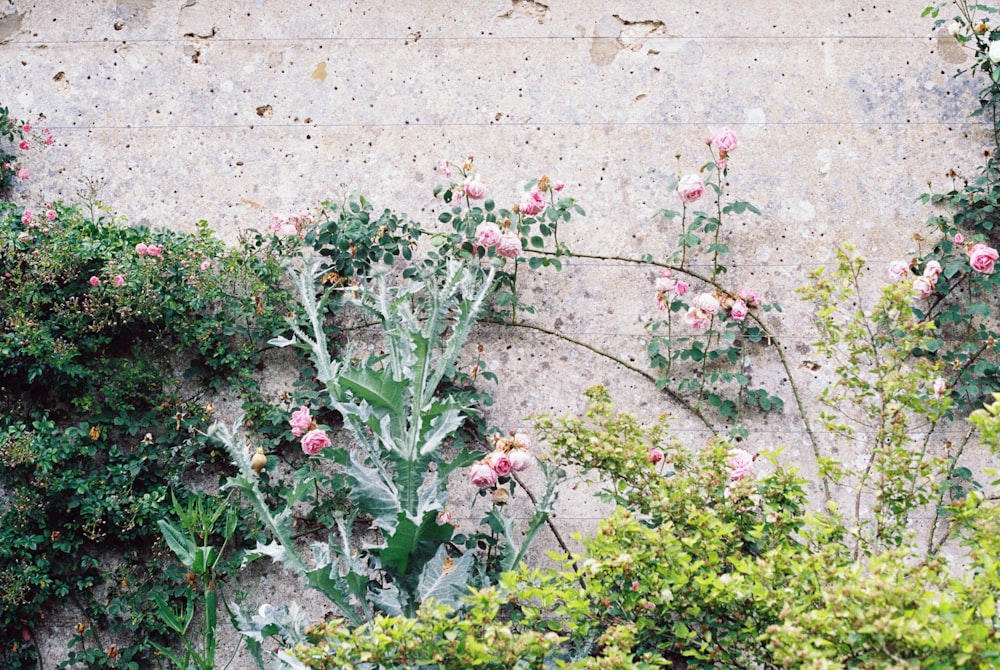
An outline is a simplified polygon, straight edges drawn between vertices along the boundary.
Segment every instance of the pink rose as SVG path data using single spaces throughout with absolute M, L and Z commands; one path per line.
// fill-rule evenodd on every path
M 707 142 L 719 151 L 727 154 L 737 149 L 739 145 L 736 135 L 729 128 L 724 128 L 717 130 L 713 130 L 711 136 Z
M 100 285 L 100 280 L 99 278 L 95 276 L 91 276 L 88 281 L 89 283 L 92 287 L 96 287 Z
M 310 411 L 307 407 L 301 407 L 300 409 L 292 413 L 289 423 L 291 427 L 292 434 L 296 437 L 301 437 L 306 432 L 312 429 L 315 425 L 311 416 Z
M 450 512 L 445 509 L 438 514 L 437 519 L 437 524 L 442 525 L 450 524 L 452 521 L 452 516 Z
M 514 447 L 506 454 L 509 461 L 511 470 L 517 472 L 523 471 L 529 468 L 532 464 L 534 459 L 530 452 L 526 448 Z
M 486 460 L 490 466 L 496 473 L 498 477 L 508 477 L 512 469 L 512 465 L 506 453 L 502 451 L 496 450 L 487 455 Z
M 526 216 L 533 216 L 541 212 L 545 209 L 546 205 L 544 194 L 534 186 L 523 198 L 519 207 L 519 211 Z
M 686 294 L 691 286 L 687 282 L 680 280 L 676 283 L 675 291 L 678 296 L 682 296 Z
M 445 160 L 441 160 L 438 165 L 437 168 L 445 178 L 449 178 L 450 179 L 453 175 L 453 169 L 449 161 Z
M 515 433 L 510 440 L 513 443 L 514 447 L 527 450 L 531 449 L 532 445 L 530 437 L 524 433 Z
M 493 486 L 497 483 L 497 474 L 491 466 L 484 459 L 472 465 L 469 471 L 470 480 L 472 484 L 481 488 L 485 488 Z
M 485 197 L 485 187 L 479 180 L 479 176 L 477 175 L 473 178 L 468 176 L 465 181 L 464 188 L 466 195 L 472 200 L 479 200 Z
M 22 140 L 18 145 L 20 149 L 26 151 L 30 150 L 30 145 L 28 141 L 26 140 Z
M 162 255 L 163 248 L 162 245 L 151 244 L 147 246 L 146 253 L 148 256 L 158 257 Z
M 923 276 L 928 278 L 932 283 L 936 283 L 937 280 L 942 271 L 942 265 L 936 260 L 932 260 L 927 263 L 923 272 Z
M 25 123 L 22 127 L 23 132 L 27 133 L 31 133 L 31 128 L 30 124 Z
M 908 276 L 909 274 L 909 266 L 906 262 L 897 260 L 890 263 L 888 274 L 891 281 L 898 281 Z
M 708 327 L 711 321 L 711 316 L 702 310 L 695 307 L 693 307 L 688 310 L 684 317 L 686 323 L 695 330 L 702 330 Z
M 21 218 L 23 226 L 31 226 L 33 214 L 31 210 L 26 209 L 23 213 Z
M 496 250 L 498 255 L 505 258 L 514 259 L 520 256 L 523 251 L 520 237 L 508 230 L 504 230 L 496 246 Z
M 135 247 L 135 251 L 139 256 L 143 256 L 147 254 L 148 250 L 148 246 L 146 244 L 139 242 Z
M 972 269 L 985 274 L 991 274 L 994 270 L 994 265 L 999 256 L 997 250 L 982 243 L 976 243 L 969 252 L 970 262 Z
M 30 172 L 27 168 L 23 168 L 18 171 L 17 175 L 18 175 L 19 179 L 23 180 L 27 180 L 30 176 Z
M 557 192 L 561 192 L 564 189 L 565 185 L 563 181 L 558 180 L 553 183 L 553 190 Z
M 959 232 L 955 234 L 954 240 L 955 244 L 956 244 L 960 245 L 964 243 L 964 238 L 963 234 Z
M 48 134 L 44 137 L 44 142 L 47 146 L 53 144 L 54 140 L 52 135 Z
M 717 314 L 721 307 L 719 301 L 712 294 L 706 293 L 702 293 L 695 297 L 693 301 L 694 306 L 707 314 L 712 315 Z
M 738 292 L 738 296 L 745 302 L 748 307 L 753 308 L 760 307 L 762 303 L 762 299 L 760 293 L 756 289 L 748 287 L 741 287 Z
M 934 284 L 932 280 L 925 276 L 921 276 L 914 279 L 912 287 L 915 295 L 921 299 L 926 299 L 934 292 Z
M 331 446 L 332 443 L 324 431 L 319 429 L 314 429 L 307 433 L 302 438 L 301 445 L 304 452 L 309 455 L 317 455 L 325 448 Z
M 114 277 L 113 282 L 116 287 L 120 287 L 124 286 L 125 282 L 125 278 L 123 274 L 119 274 Z
M 670 269 L 666 268 L 661 270 L 660 275 L 656 280 L 655 285 L 656 292 L 667 293 L 671 292 L 677 287 L 677 280 L 672 278 Z
M 478 245 L 489 248 L 496 246 L 499 242 L 502 236 L 501 230 L 497 224 L 492 222 L 483 222 L 478 225 L 475 231 L 475 235 Z
M 206 259 L 200 264 L 199 269 L 202 271 L 206 271 L 211 267 L 212 263 L 210 260 Z
M 740 448 L 736 448 L 729 451 L 727 464 L 728 464 L 730 480 L 735 481 L 744 479 L 753 475 L 753 465 L 754 457 L 746 451 Z
M 57 214 L 55 210 L 51 209 L 47 209 L 45 213 L 46 218 L 50 221 L 54 220 L 57 218 Z
M 730 309 L 730 316 L 737 321 L 743 321 L 748 314 L 748 308 L 745 302 L 741 299 L 734 302 Z
M 694 202 L 701 198 L 704 192 L 704 183 L 700 175 L 694 174 L 688 175 L 681 178 L 676 185 L 675 190 L 682 201 L 685 204 Z
M 653 464 L 656 464 L 664 460 L 665 456 L 662 450 L 654 447 L 649 449 L 647 457 L 649 462 Z

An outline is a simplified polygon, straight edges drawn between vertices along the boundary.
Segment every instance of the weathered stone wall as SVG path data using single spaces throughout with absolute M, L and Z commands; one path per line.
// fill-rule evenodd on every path
M 743 1 L 457 0 L 453 2 L 374 2 L 171 0 L 17 0 L 0 22 L 0 99 L 16 116 L 44 120 L 58 144 L 31 165 L 35 198 L 72 198 L 82 178 L 99 179 L 101 199 L 132 222 L 187 230 L 202 217 L 231 240 L 242 230 L 267 227 L 272 213 L 299 210 L 357 187 L 375 203 L 433 224 L 436 162 L 472 155 L 491 198 L 513 205 L 524 181 L 545 174 L 564 181 L 589 214 L 560 230 L 560 239 L 576 252 L 631 256 L 666 254 L 677 233 L 653 214 L 678 203 L 667 189 L 678 170 L 692 171 L 709 159 L 703 142 L 711 127 L 729 126 L 741 137 L 729 178 L 733 194 L 760 207 L 762 217 L 735 217 L 726 228 L 732 286 L 753 283 L 785 309 L 769 319 L 804 395 L 814 398 L 825 382 L 824 370 L 809 370 L 810 312 L 792 293 L 810 270 L 832 260 L 836 243 L 852 239 L 870 262 L 872 276 L 882 280 L 888 262 L 914 249 L 928 211 L 914 201 L 931 180 L 943 185 L 946 170 L 976 165 L 983 126 L 966 115 L 975 106 L 975 82 L 951 76 L 973 61 L 945 34 L 931 35 L 929 20 L 919 18 L 926 0 Z M 524 428 L 529 414 L 578 412 L 585 387 L 608 384 L 620 405 L 646 415 L 675 411 L 678 433 L 696 445 L 708 434 L 641 376 L 587 350 L 536 331 L 483 326 L 474 338 L 501 379 L 490 419 L 501 427 Z M 540 272 L 524 281 L 525 297 L 539 309 L 530 319 L 645 368 L 646 322 L 654 316 L 653 271 L 623 262 L 571 260 L 562 273 Z M 756 423 L 748 449 L 787 447 L 783 457 L 809 470 L 811 453 L 776 356 L 766 352 L 750 359 L 754 381 L 783 395 L 787 410 Z M 568 532 L 591 528 L 603 511 L 585 492 L 565 491 L 559 521 Z

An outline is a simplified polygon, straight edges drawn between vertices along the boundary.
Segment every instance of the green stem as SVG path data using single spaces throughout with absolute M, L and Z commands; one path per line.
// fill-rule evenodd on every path
M 570 343 L 581 347 L 610 360 L 629 370 L 638 374 L 655 384 L 657 380 L 653 375 L 611 354 L 582 341 L 542 326 L 525 323 L 514 324 L 494 319 L 486 319 L 483 323 L 491 323 L 504 326 L 512 326 L 541 332 L 558 338 Z M 718 435 L 717 431 L 708 419 L 695 407 L 675 392 L 667 388 L 661 389 L 673 400 L 700 420 L 713 435 Z

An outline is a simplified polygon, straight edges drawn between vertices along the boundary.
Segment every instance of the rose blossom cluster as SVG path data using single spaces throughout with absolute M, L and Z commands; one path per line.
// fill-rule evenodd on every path
M 655 283 L 657 308 L 662 311 L 668 310 L 670 293 L 676 293 L 677 296 L 682 296 L 686 294 L 689 288 L 689 284 L 685 281 L 674 279 L 670 268 L 663 268 Z
M 140 256 L 161 257 L 164 249 L 162 245 L 139 243 L 135 247 L 136 254 Z
M 757 290 L 749 287 L 742 287 L 734 297 L 722 291 L 715 291 L 711 293 L 702 293 L 695 297 L 684 317 L 685 322 L 695 330 L 704 330 L 709 326 L 713 317 L 721 313 L 726 314 L 735 321 L 743 321 L 749 313 L 749 309 L 759 307 L 762 303 L 760 294 Z
M 515 259 L 524 253 L 520 236 L 513 232 L 508 228 L 501 229 L 495 222 L 483 222 L 478 225 L 474 234 L 478 245 L 485 248 L 495 248 L 497 254 L 504 258 Z
M 314 214 L 306 209 L 296 214 L 283 215 L 275 214 L 273 216 L 274 221 L 271 227 L 273 233 L 281 237 L 303 237 L 306 227 L 315 223 L 316 219 Z
M 293 412 L 289 421 L 292 433 L 295 437 L 300 438 L 302 450 L 308 455 L 317 455 L 325 448 L 331 446 L 331 441 L 324 430 L 318 428 L 307 407 L 300 407 L 300 409 Z
M 496 485 L 501 478 L 510 476 L 511 472 L 519 472 L 527 469 L 533 463 L 533 457 L 530 452 L 531 442 L 527 435 L 520 433 L 515 433 L 509 437 L 502 437 L 498 434 L 494 436 L 494 450 L 470 467 L 469 474 L 471 483 L 480 488 L 488 488 Z
M 924 299 L 930 297 L 933 292 L 943 268 L 937 260 L 930 260 L 926 265 L 922 274 L 914 278 L 912 284 L 913 293 L 917 298 Z M 890 279 L 897 282 L 909 278 L 910 274 L 910 265 L 903 261 L 894 261 L 889 265 L 888 274 Z

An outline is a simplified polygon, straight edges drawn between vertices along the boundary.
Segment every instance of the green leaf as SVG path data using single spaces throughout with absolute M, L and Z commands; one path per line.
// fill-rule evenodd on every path
M 195 559 L 195 544 L 185 533 L 165 519 L 159 519 L 157 524 L 165 540 L 170 548 L 175 554 L 180 562 L 186 567 L 191 569 Z

